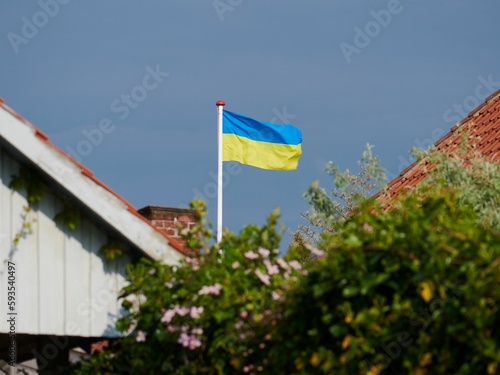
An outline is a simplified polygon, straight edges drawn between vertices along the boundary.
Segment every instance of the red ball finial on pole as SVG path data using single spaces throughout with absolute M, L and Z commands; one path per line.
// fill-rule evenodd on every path
M 225 106 L 225 102 L 222 100 L 220 100 L 216 102 L 216 106 Z

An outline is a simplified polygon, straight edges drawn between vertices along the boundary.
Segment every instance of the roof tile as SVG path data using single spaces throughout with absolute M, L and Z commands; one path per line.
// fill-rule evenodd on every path
M 435 142 L 434 146 L 440 151 L 449 154 L 453 154 L 459 151 L 463 135 L 468 132 L 467 144 L 488 157 L 493 161 L 500 161 L 500 90 L 487 98 L 485 102 L 469 113 L 467 117 L 452 127 L 449 133 L 445 134 L 442 138 Z M 389 182 L 387 186 L 387 192 L 389 197 L 393 197 L 397 195 L 402 191 L 414 187 L 424 179 L 429 169 L 429 160 L 421 160 L 415 162 L 403 170 L 399 176 Z M 385 195 L 376 194 L 383 200 Z

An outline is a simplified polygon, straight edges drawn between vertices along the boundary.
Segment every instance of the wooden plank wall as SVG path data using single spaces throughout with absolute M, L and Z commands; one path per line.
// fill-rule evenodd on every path
M 36 209 L 29 214 L 30 219 L 34 219 L 31 232 L 21 239 L 17 247 L 13 247 L 13 239 L 22 227 L 23 219 L 23 207 L 27 205 L 26 194 L 12 191 L 8 186 L 11 180 L 11 176 L 19 171 L 20 164 L 9 155 L 4 149 L 0 148 L 0 310 L 3 316 L 0 320 L 0 333 L 7 333 L 9 329 L 6 319 L 7 305 L 7 261 L 15 262 L 16 268 L 16 281 L 17 333 L 62 335 L 92 337 L 115 337 L 119 335 L 114 328 L 114 324 L 120 313 L 120 304 L 117 300 L 118 293 L 125 283 L 125 269 L 129 259 L 123 256 L 113 260 L 107 260 L 98 254 L 99 248 L 107 242 L 107 234 L 89 218 L 83 216 L 76 230 L 72 231 L 61 226 L 54 221 L 54 217 L 62 208 L 62 202 L 53 192 L 47 191 Z

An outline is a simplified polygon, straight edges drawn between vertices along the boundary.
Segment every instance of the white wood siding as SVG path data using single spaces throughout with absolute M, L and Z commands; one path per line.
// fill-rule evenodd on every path
M 99 248 L 107 242 L 107 234 L 86 217 L 82 217 L 80 223 L 75 231 L 68 230 L 54 222 L 54 216 L 62 209 L 62 204 L 55 195 L 49 192 L 45 193 L 37 209 L 28 215 L 36 220 L 32 225 L 32 231 L 21 239 L 17 248 L 13 248 L 13 239 L 21 228 L 23 207 L 27 205 L 25 194 L 12 191 L 8 186 L 12 175 L 19 171 L 19 163 L 0 147 L 0 309 L 2 316 L 0 320 L 0 333 L 7 333 L 9 329 L 7 322 L 7 261 L 15 262 L 16 268 L 16 300 L 17 320 L 16 333 L 37 334 L 47 334 L 92 337 L 115 337 L 119 335 L 113 327 L 121 309 L 117 296 L 125 281 L 125 267 L 129 260 L 124 255 L 110 262 L 98 254 Z

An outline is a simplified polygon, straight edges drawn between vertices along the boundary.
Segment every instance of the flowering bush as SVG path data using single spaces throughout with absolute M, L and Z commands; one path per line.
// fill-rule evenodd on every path
M 295 260 L 287 261 L 277 256 L 280 234 L 276 229 L 278 214 L 276 209 L 263 227 L 249 225 L 237 235 L 226 232 L 220 246 L 205 247 L 204 252 L 187 257 L 180 266 L 169 266 L 147 260 L 143 260 L 129 269 L 129 286 L 123 290 L 124 306 L 130 314 L 118 321 L 118 328 L 128 334 L 125 338 L 114 344 L 109 351 L 97 355 L 82 363 L 76 373 L 123 372 L 147 374 L 201 374 L 255 373 L 263 370 L 268 361 L 267 348 L 271 330 L 280 318 L 278 306 L 287 290 L 306 274 L 300 263 Z M 211 233 L 202 225 L 189 234 L 188 239 L 195 248 L 206 242 Z M 205 216 L 203 202 L 194 202 L 203 223 Z

